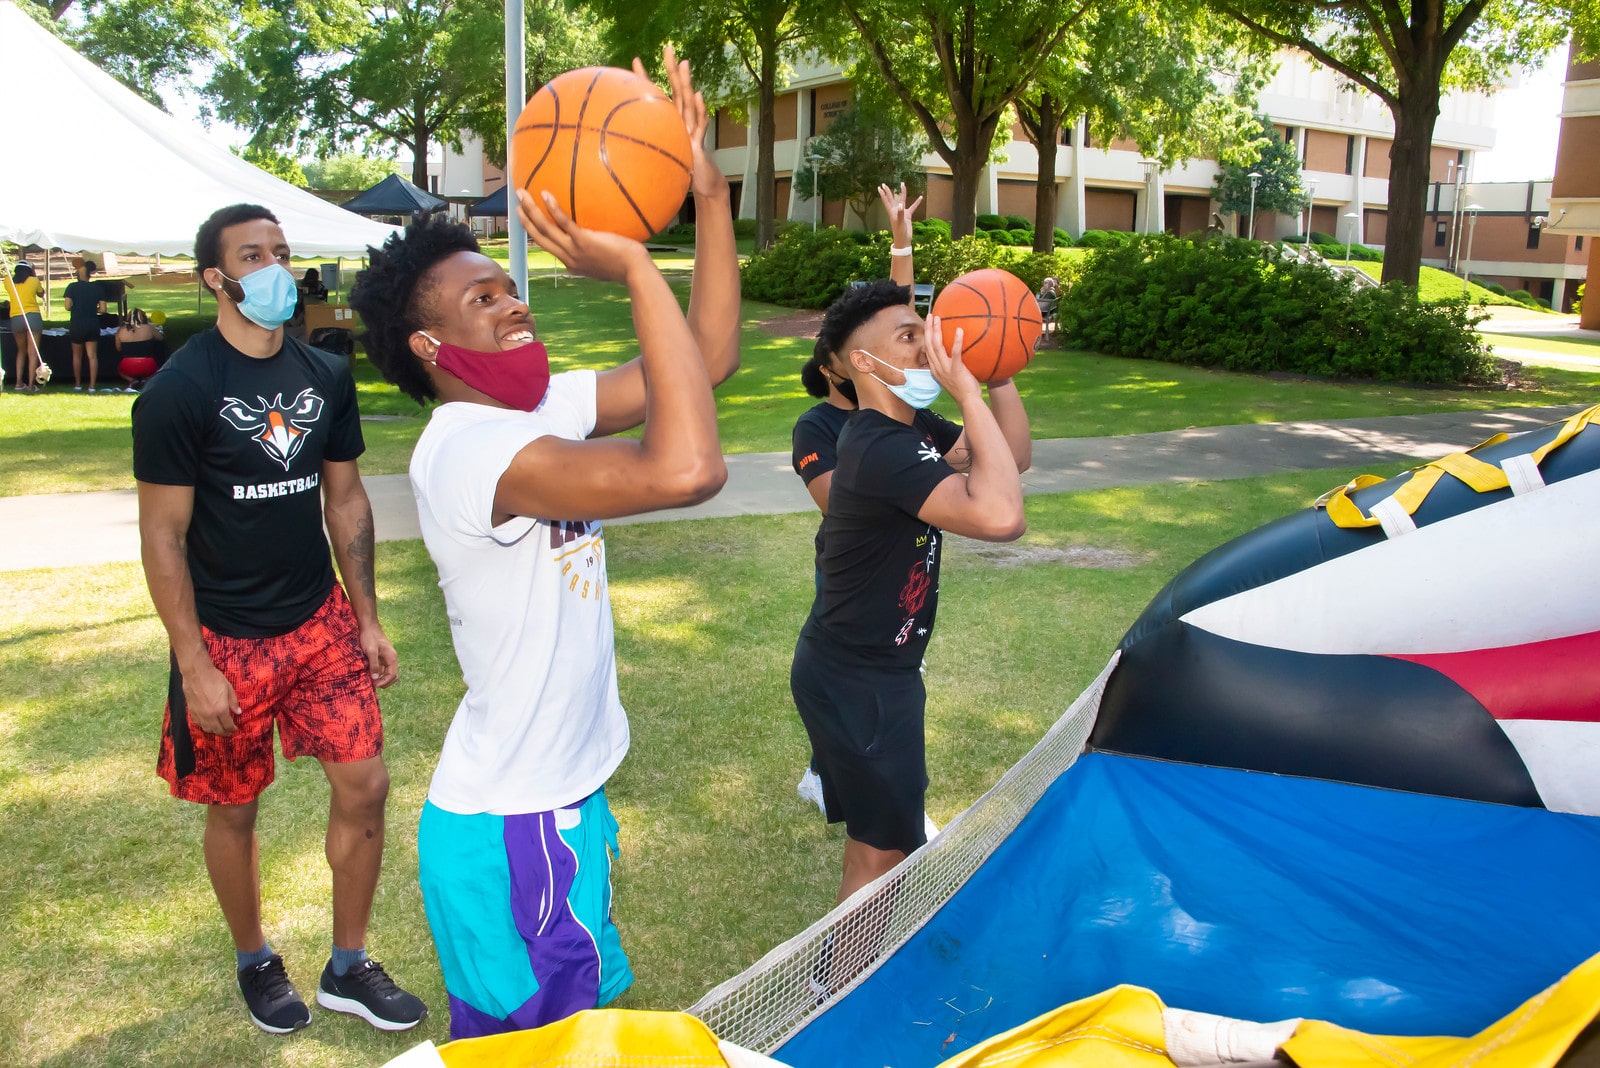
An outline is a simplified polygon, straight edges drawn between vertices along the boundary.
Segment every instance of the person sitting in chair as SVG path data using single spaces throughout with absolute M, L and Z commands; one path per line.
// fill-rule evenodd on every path
M 165 361 L 167 355 L 165 342 L 160 330 L 152 324 L 143 309 L 135 307 L 124 317 L 114 338 L 114 343 L 120 359 L 118 367 L 119 374 L 130 382 L 125 392 L 137 392 Z

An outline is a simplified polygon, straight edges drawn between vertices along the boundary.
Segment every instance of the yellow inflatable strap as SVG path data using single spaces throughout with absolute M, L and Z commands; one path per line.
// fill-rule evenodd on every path
M 1554 1068 L 1587 1026 L 1600 1014 L 1600 955 L 1595 955 L 1560 981 L 1477 1035 L 1469 1038 L 1425 1037 L 1379 1037 L 1351 1031 L 1323 1022 L 1305 1021 L 1281 1050 L 1301 1068 Z
M 1299 1068 L 1553 1068 L 1600 1011 L 1600 955 L 1595 955 L 1560 981 L 1472 1038 L 1372 1036 L 1319 1021 L 1301 1021 L 1290 1039 L 1279 1048 Z M 1121 986 L 1059 1008 L 944 1061 L 938 1068 L 1171 1068 L 1174 1062 L 1167 1057 L 1162 1001 L 1148 989 Z
M 683 1013 L 630 1010 L 587 1010 L 552 1024 L 532 1030 L 453 1041 L 439 1047 L 438 1054 L 448 1068 L 688 1068 L 728 1068 L 716 1038 L 701 1020 Z
M 1170 1068 L 1172 1063 L 1166 1055 L 1161 999 L 1147 989 L 1123 985 L 1056 1009 L 943 1062 L 938 1068 L 1069 1068 Z
M 1505 488 L 1509 483 L 1505 471 L 1497 465 L 1479 460 L 1469 454 L 1478 449 L 1508 440 L 1506 434 L 1498 434 L 1468 451 L 1449 455 L 1413 470 L 1412 477 L 1395 491 L 1391 499 L 1412 516 L 1443 475 L 1448 473 L 1479 493 Z M 1379 525 L 1380 519 L 1363 513 L 1350 497 L 1352 492 L 1384 480 L 1372 475 L 1363 475 L 1325 496 L 1317 503 L 1325 507 L 1331 520 L 1339 527 L 1354 529 Z M 1550 441 L 1529 454 L 1535 464 L 1541 463 L 1546 456 L 1592 423 L 1600 427 L 1600 404 L 1570 416 Z

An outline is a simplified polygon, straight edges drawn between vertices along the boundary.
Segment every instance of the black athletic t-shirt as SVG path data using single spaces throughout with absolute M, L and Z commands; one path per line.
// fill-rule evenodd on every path
M 287 633 L 311 618 L 325 599 L 335 580 L 324 528 L 320 484 L 323 461 L 354 461 L 364 450 L 353 380 L 344 361 L 285 336 L 280 352 L 262 360 L 238 352 L 213 328 L 191 338 L 144 387 L 133 405 L 134 474 L 141 482 L 194 487 L 194 510 L 187 537 L 188 562 L 200 622 L 215 632 L 232 637 L 259 638 Z
M 804 632 L 837 646 L 841 659 L 876 667 L 914 669 L 920 664 L 935 621 L 942 532 L 916 517 L 932 490 L 956 471 L 942 457 L 960 437 L 962 427 L 932 413 L 920 413 L 916 424 L 908 426 L 874 410 L 863 409 L 850 418 L 839 438 L 828 513 L 824 523 L 820 587 Z
M 99 282 L 79 280 L 69 284 L 63 292 L 63 297 L 71 301 L 72 305 L 69 314 L 69 322 L 75 325 L 98 325 L 98 307 L 105 299 L 103 288 Z
M 818 477 L 834 470 L 837 465 L 837 442 L 845 426 L 857 409 L 844 409 L 824 401 L 801 415 L 792 432 L 792 466 L 807 487 Z M 930 410 L 920 409 L 915 412 L 912 426 L 938 441 L 943 427 L 954 427 L 958 438 L 962 428 Z M 825 546 L 825 516 L 818 528 L 814 541 L 818 569 Z

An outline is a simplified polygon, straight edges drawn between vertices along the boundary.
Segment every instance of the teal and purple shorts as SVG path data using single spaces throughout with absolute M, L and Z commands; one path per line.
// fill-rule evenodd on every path
M 521 815 L 455 814 L 425 802 L 418 830 L 419 876 L 427 915 L 449 995 L 452 1040 L 533 1028 L 609 1003 L 631 985 L 633 976 L 611 916 L 610 866 L 618 850 L 617 825 L 601 790 L 569 808 Z

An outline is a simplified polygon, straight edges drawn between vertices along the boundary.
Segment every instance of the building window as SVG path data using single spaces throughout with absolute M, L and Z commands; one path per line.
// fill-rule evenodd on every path
M 1347 143 L 1347 149 L 1344 174 L 1354 174 L 1354 166 L 1355 136 L 1350 134 L 1346 139 Z
M 1582 251 L 1584 238 L 1583 235 L 1578 235 L 1576 238 L 1575 251 Z
M 1447 244 L 1448 236 L 1448 223 L 1439 220 L 1436 225 L 1436 230 L 1434 240 L 1434 247 L 1443 247 Z
M 1529 225 L 1526 245 L 1526 249 L 1538 249 L 1540 241 L 1541 227 Z

